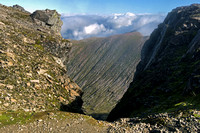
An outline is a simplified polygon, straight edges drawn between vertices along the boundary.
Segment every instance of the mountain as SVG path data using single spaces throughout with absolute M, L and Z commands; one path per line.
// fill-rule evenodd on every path
M 61 22 L 60 19 L 60 15 L 54 10 L 40 10 L 31 14 L 18 5 L 13 7 L 8 7 L 0 4 L 0 129 L 1 133 L 14 132 L 65 132 L 69 133 L 76 132 L 84 132 L 88 133 L 93 132 L 107 132 L 113 125 L 107 122 L 98 121 L 89 116 L 77 113 L 83 113 L 82 108 L 82 104 L 83 102 L 81 98 L 83 92 L 79 86 L 66 74 L 67 72 L 65 64 L 68 60 L 69 53 L 72 45 L 68 40 L 62 38 L 59 31 Z
M 3 112 L 11 111 L 34 112 L 38 112 L 54 110 L 62 110 L 82 113 L 82 98 L 81 100 L 82 92 L 81 88 L 66 74 L 66 68 L 63 63 L 67 62 L 70 49 L 71 49 L 71 42 L 62 38 L 60 34 L 61 23 L 60 16 L 55 10 L 43 10 L 37 11 L 32 14 L 23 10 L 19 6 L 7 7 L 0 4 L 0 94 L 0 110 Z M 40 19 L 40 17 L 45 18 L 45 20 Z M 1 116 L 0 120 L 4 120 Z M 34 13 L 37 17 L 33 16 Z M 36 14 L 40 13 L 40 15 L 36 15 Z
M 159 26 L 153 33 L 142 49 L 142 58 L 137 68 L 134 80 L 120 102 L 110 114 L 108 120 L 121 119 L 112 123 L 96 120 L 90 116 L 83 115 L 82 106 L 82 90 L 67 74 L 66 67 L 69 61 L 74 55 L 78 54 L 77 60 L 89 61 L 86 55 L 90 55 L 91 62 L 100 65 L 102 69 L 96 69 L 97 65 L 92 65 L 92 70 L 90 65 L 84 62 L 80 63 L 80 67 L 84 70 L 88 70 L 81 65 L 86 65 L 92 72 L 94 68 L 99 76 L 103 73 L 105 79 L 108 78 L 112 81 L 107 75 L 99 70 L 106 70 L 112 74 L 117 74 L 116 63 L 123 70 L 119 75 L 128 76 L 123 74 L 132 69 L 123 69 L 126 64 L 130 64 L 139 59 L 135 56 L 135 59 L 130 55 L 133 51 L 141 48 L 142 43 L 146 38 L 142 37 L 139 33 L 131 33 L 109 37 L 105 40 L 105 38 L 93 38 L 75 42 L 74 49 L 71 42 L 62 38 L 59 31 L 62 24 L 60 20 L 60 15 L 54 10 L 39 10 L 31 14 L 18 5 L 11 7 L 0 5 L 0 127 L 1 133 L 14 132 L 84 132 L 88 133 L 93 132 L 123 132 L 128 132 L 132 133 L 137 132 L 200 132 L 199 90 L 200 84 L 200 33 L 199 29 L 200 25 L 200 5 L 196 4 L 186 7 L 181 7 L 174 10 L 169 14 L 164 23 Z M 115 95 L 106 90 L 102 94 L 107 98 L 106 94 L 110 94 L 112 99 Z M 98 64 L 106 59 L 105 65 Z M 90 80 L 93 78 L 100 79 L 92 74 Z M 120 42 L 130 42 L 130 45 Z M 125 82 L 123 77 L 119 81 Z M 94 61 L 100 56 L 98 62 Z M 113 56 L 115 52 L 119 56 Z M 116 82 L 118 77 L 114 75 Z M 127 56 L 129 60 L 124 61 Z M 136 45 L 135 42 L 142 42 Z M 121 117 L 132 117 L 130 118 L 120 118 Z M 111 64 L 110 66 L 106 64 L 107 62 Z M 77 76 L 82 76 L 83 72 Z M 83 78 L 87 77 L 88 72 Z M 81 51 L 87 48 L 85 52 Z M 107 84 L 111 83 L 106 80 Z M 133 47 L 132 44 L 138 47 Z M 72 54 L 69 53 L 72 49 Z M 118 88 L 118 91 L 123 91 Z M 113 45 L 110 44 L 114 41 Z
M 108 114 L 118 101 L 123 95 L 127 89 L 133 77 L 136 65 L 139 61 L 140 57 L 140 52 L 141 48 L 147 37 L 143 37 L 140 33 L 136 32 L 129 33 L 118 35 L 102 38 L 91 38 L 78 41 L 72 41 L 73 45 L 70 56 L 69 62 L 67 65 L 68 73 L 72 78 L 84 91 L 83 98 L 84 104 L 84 108 L 87 114 L 91 114 L 97 118 L 101 117 L 102 120 Z
M 179 7 L 171 11 L 167 16 L 163 23 L 159 25 L 157 29 L 153 31 L 148 41 L 143 46 L 141 54 L 141 60 L 137 68 L 133 81 L 121 100 L 111 112 L 108 117 L 108 121 L 112 121 L 124 117 L 143 117 L 152 114 L 168 112 L 175 115 L 175 119 L 183 119 L 191 116 L 199 119 L 200 99 L 200 29 L 200 4 L 194 4 L 189 6 Z M 165 127 L 170 124 L 166 116 L 161 119 L 159 119 L 160 123 L 164 123 Z M 194 126 L 186 125 L 182 123 L 184 126 L 189 128 Z M 190 130 L 184 129 L 185 132 Z M 192 120 L 188 119 L 186 120 L 190 121 Z
M 81 89 L 67 74 L 66 65 L 69 59 L 72 43 L 68 40 L 62 38 L 59 31 L 61 23 L 59 14 L 54 10 L 40 10 L 31 14 L 18 5 L 11 7 L 0 5 L 0 129 L 1 133 L 14 132 L 65 132 L 69 133 L 76 132 L 83 132 L 87 133 L 94 132 L 98 132 L 102 133 L 107 132 L 114 132 L 131 131 L 128 125 L 126 126 L 118 124 L 118 127 L 115 123 L 111 123 L 96 120 L 90 116 L 83 115 L 82 107 L 83 102 L 81 97 L 83 93 Z

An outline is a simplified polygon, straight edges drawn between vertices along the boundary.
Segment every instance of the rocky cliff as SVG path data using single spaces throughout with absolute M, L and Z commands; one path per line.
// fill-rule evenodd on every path
M 137 68 L 136 73 L 134 79 L 129 88 L 121 100 L 109 115 L 108 120 L 115 120 L 122 117 L 145 116 L 149 114 L 168 112 L 172 113 L 177 114 L 181 112 L 186 112 L 190 114 L 191 110 L 199 110 L 200 108 L 200 62 L 200 4 L 194 4 L 190 6 L 179 7 L 171 11 L 166 18 L 163 23 L 159 25 L 157 29 L 151 34 L 150 38 L 144 45 L 141 53 L 142 55 L 141 60 Z M 162 119 L 165 123 L 166 126 L 168 120 Z
M 57 32 L 48 25 L 46 25 L 46 22 L 39 18 L 35 21 L 30 13 L 26 12 L 21 6 L 7 7 L 0 4 L 0 129 L 1 133 L 14 132 L 24 133 L 25 132 L 65 132 L 70 133 L 75 132 L 82 132 L 86 133 L 95 132 L 100 132 L 104 133 L 109 131 L 115 129 L 114 124 L 96 120 L 91 117 L 79 113 L 82 113 L 82 98 L 81 100 L 82 91 L 79 86 L 68 77 L 65 64 L 67 63 L 70 49 L 71 49 L 71 42 L 62 38 Z M 125 129 L 120 128 L 119 132 Z M 78 113 L 69 113 L 71 112 L 78 112 Z
M 111 123 L 96 120 L 91 117 L 80 114 L 58 111 L 62 110 L 82 113 L 81 107 L 82 103 L 81 97 L 82 93 L 81 88 L 67 76 L 65 66 L 68 61 L 69 52 L 71 48 L 71 43 L 67 40 L 63 39 L 46 21 L 39 18 L 35 21 L 33 17 L 20 6 L 8 7 L 0 5 L 0 129 L 2 133 L 13 132 L 93 132 L 111 133 L 116 132 L 124 133 L 147 132 L 200 132 L 199 90 L 200 86 L 200 33 L 199 29 L 200 25 L 200 5 L 196 4 L 188 7 L 181 7 L 174 10 L 170 13 L 164 22 L 153 33 L 142 49 L 142 59 L 137 68 L 137 72 L 134 79 L 125 95 L 109 116 L 108 120 L 114 120 L 123 117 L 133 117 L 131 118 L 123 118 L 118 121 Z M 85 55 L 91 52 L 90 60 L 96 53 L 105 55 L 97 62 L 101 62 L 105 57 L 112 61 L 113 55 L 107 56 L 108 53 L 116 52 L 121 50 L 122 43 L 119 44 L 120 40 L 123 42 L 129 41 L 127 35 L 132 35 L 130 42 L 141 42 L 137 38 L 144 39 L 139 33 L 126 34 L 126 35 L 110 37 L 102 45 L 101 42 L 105 39 L 88 39 L 85 44 L 83 39 L 81 45 L 75 44 L 73 49 L 72 55 L 76 53 L 82 56 L 74 57 L 84 61 Z M 126 45 L 126 49 L 123 53 L 117 60 L 121 62 L 125 57 L 129 57 L 129 52 L 134 50 L 130 45 Z M 107 44 L 109 39 L 114 42 L 115 45 Z M 87 48 L 89 49 L 83 54 L 78 53 Z M 106 52 L 102 51 L 107 45 L 109 47 Z M 87 65 L 91 72 L 96 66 L 92 66 L 92 69 Z M 129 58 L 129 64 L 135 61 Z M 93 45 L 99 46 L 99 49 L 95 49 Z M 139 49 L 141 45 L 138 44 L 135 48 Z M 96 40 L 100 41 L 97 43 L 92 43 Z M 117 69 L 112 69 L 114 74 Z M 121 63 L 113 63 L 116 64 L 121 65 Z M 83 62 L 84 65 L 88 64 Z M 124 70 L 120 75 L 125 72 Z M 92 47 L 86 46 L 91 45 Z
M 71 54 L 68 66 L 68 73 L 75 81 L 84 91 L 83 97 L 84 103 L 84 108 L 86 113 L 92 115 L 97 118 L 104 119 L 114 106 L 117 102 L 123 95 L 127 89 L 133 77 L 136 66 L 139 61 L 140 57 L 139 53 L 147 37 L 143 37 L 139 32 L 134 32 L 102 38 L 92 38 L 79 41 L 73 41 L 73 45 Z
M 66 69 L 63 63 L 67 62 L 70 49 L 71 49 L 71 43 L 67 40 L 63 39 L 59 34 L 58 31 L 61 27 L 61 21 L 57 12 L 53 10 L 37 11 L 31 14 L 23 10 L 19 6 L 7 7 L 0 4 L 0 111 L 23 111 L 28 112 L 34 111 L 38 112 L 50 110 L 62 110 L 76 112 L 82 112 L 81 108 L 82 104 L 82 98 L 81 100 L 82 91 L 79 86 L 68 77 Z M 55 24 L 58 28 L 54 29 Z

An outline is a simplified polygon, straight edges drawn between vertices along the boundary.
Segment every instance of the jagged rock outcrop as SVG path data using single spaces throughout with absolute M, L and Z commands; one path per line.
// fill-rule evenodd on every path
M 15 8 L 3 6 L 1 4 L 0 9 L 0 111 L 35 111 L 37 112 L 49 110 L 62 110 L 82 113 L 81 107 L 83 102 L 81 98 L 82 94 L 82 91 L 80 87 L 68 77 L 66 69 L 64 63 L 68 61 L 67 57 L 71 48 L 71 43 L 67 40 L 62 38 L 60 35 L 54 34 L 53 35 L 54 31 L 45 26 L 38 25 L 34 23 L 29 13 L 23 11 L 17 10 Z M 47 20 L 49 24 L 59 23 L 61 21 L 58 17 L 56 11 L 52 11 L 46 10 L 50 15 L 55 15 L 56 17 L 55 21 L 51 17 Z
M 176 115 L 176 112 L 188 110 L 200 110 L 200 104 L 199 100 L 200 96 L 200 42 L 200 4 L 194 4 L 190 6 L 180 7 L 173 10 L 168 15 L 162 24 L 161 23 L 155 31 L 151 34 L 150 38 L 144 45 L 142 51 L 142 55 L 141 60 L 137 68 L 136 73 L 134 79 L 129 88 L 121 100 L 109 115 L 108 120 L 115 120 L 122 117 L 143 116 L 154 113 L 167 112 L 174 112 Z
M 136 67 L 136 66 L 139 61 L 140 57 L 139 53 L 147 37 L 143 37 L 139 32 L 134 32 L 118 35 L 102 38 L 92 38 L 86 39 L 79 41 L 73 41 L 73 45 L 71 54 L 69 62 L 67 65 L 68 69 L 68 73 L 75 81 L 84 91 L 83 97 L 84 103 L 84 108 L 86 113 L 91 115 L 96 118 L 101 119 L 105 119 L 117 102 L 123 95 L 127 89 L 129 85 L 132 80 Z
M 51 10 L 48 9 L 44 10 L 38 10 L 34 12 L 30 15 L 35 22 L 36 23 L 39 25 L 48 27 L 48 28 L 52 29 L 56 33 L 60 35 L 61 27 L 63 23 L 60 18 L 60 14 L 56 12 L 58 11 L 54 10 Z
M 30 13 L 24 9 L 24 8 L 17 4 L 12 6 L 14 7 L 12 8 L 14 8 L 20 11 L 28 13 Z

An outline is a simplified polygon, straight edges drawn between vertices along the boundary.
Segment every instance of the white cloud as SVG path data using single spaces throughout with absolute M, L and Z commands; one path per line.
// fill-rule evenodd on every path
M 115 34 L 119 34 L 134 31 L 138 31 L 145 35 L 149 35 L 157 26 L 158 24 L 162 22 L 165 16 L 166 15 L 158 14 L 141 14 L 137 15 L 129 12 L 128 13 L 122 14 L 102 15 L 96 15 L 76 14 L 62 14 L 63 25 L 62 28 L 61 33 L 64 38 L 75 39 L 82 39 L 90 37 L 101 37 Z
M 120 28 L 124 26 L 128 26 L 131 25 L 133 20 L 136 19 L 136 15 L 132 13 L 129 13 L 129 12 L 125 14 L 114 14 L 114 16 L 109 18 L 108 22 L 112 23 L 116 28 Z
M 86 34 L 98 34 L 98 33 L 106 31 L 106 29 L 103 24 L 98 25 L 96 22 L 95 24 L 94 24 L 84 27 L 84 30 Z

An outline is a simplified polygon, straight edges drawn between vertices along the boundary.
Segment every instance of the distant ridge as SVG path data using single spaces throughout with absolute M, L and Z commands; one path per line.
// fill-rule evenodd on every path
M 68 74 L 83 88 L 84 92 L 83 96 L 84 102 L 84 106 L 86 113 L 91 114 L 95 117 L 101 119 L 105 119 L 107 115 L 125 92 L 129 84 L 133 77 L 136 65 L 139 61 L 141 48 L 147 37 L 143 37 L 140 33 L 136 32 L 131 32 L 124 34 L 116 35 L 108 37 L 96 38 L 95 37 L 82 40 L 78 41 L 72 41 L 73 44 L 72 51 L 68 65 Z

